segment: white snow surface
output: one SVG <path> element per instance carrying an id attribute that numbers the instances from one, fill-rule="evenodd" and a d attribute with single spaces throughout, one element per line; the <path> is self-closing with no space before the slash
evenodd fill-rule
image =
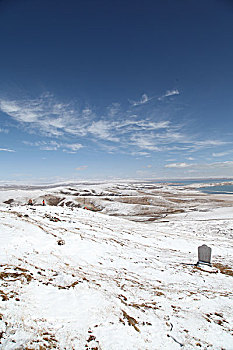
<path id="1" fill-rule="evenodd" d="M 21 205 L 31 197 L 30 192 L 11 189 L 0 193 L 0 203 L 10 198 L 16 199 L 13 205 L 0 204 L 0 349 L 8 350 L 17 349 L 86 349 L 103 350 L 210 349 L 233 349 L 233 255 L 233 210 L 232 206 L 205 209 L 205 211 L 188 211 L 167 216 L 165 220 L 156 221 L 149 223 L 132 222 L 128 220 L 75 207 L 40 205 L 31 206 Z M 212 266 L 196 266 L 198 245 L 206 244 L 212 248 Z M 34 197 L 43 198 L 50 190 L 39 189 L 33 192 Z M 112 185 L 104 187 L 95 187 L 96 194 L 108 190 Z M 135 189 L 128 187 L 128 195 L 135 195 Z M 117 211 L 119 203 L 111 202 L 112 207 Z"/>

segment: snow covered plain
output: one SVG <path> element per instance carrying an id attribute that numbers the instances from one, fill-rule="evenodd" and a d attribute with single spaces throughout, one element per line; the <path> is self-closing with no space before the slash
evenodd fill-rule
<path id="1" fill-rule="evenodd" d="M 86 184 L 49 188 L 1 188 L 0 196 L 0 349 L 91 349 L 95 350 L 194 349 L 233 349 L 233 248 L 233 197 L 229 195 L 208 195 L 200 193 L 192 186 L 181 186 L 141 184 Z M 206 244 L 212 248 L 212 267 L 196 266 L 198 245 Z M 26 204 L 31 197 L 33 201 L 33 207 Z M 46 207 L 41 206 L 43 198 L 47 203 Z M 84 210 L 84 205 L 94 210 Z"/>

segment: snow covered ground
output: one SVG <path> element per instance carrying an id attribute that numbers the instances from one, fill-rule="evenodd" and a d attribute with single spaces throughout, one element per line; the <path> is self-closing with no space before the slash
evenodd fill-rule
<path id="1" fill-rule="evenodd" d="M 91 349 L 95 350 L 194 349 L 233 349 L 233 242 L 233 196 L 216 196 L 199 193 L 191 187 L 139 184 L 99 184 L 41 189 L 2 189 L 0 199 L 0 349 Z M 197 268 L 197 247 L 205 243 L 212 248 L 212 267 L 201 265 Z M 26 204 L 31 197 L 33 201 L 33 207 Z M 46 207 L 41 205 L 43 197 L 47 203 Z M 98 212 L 83 209 L 84 205 Z"/>

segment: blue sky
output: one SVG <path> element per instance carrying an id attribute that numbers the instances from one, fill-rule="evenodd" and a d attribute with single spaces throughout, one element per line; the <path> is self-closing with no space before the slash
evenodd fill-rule
<path id="1" fill-rule="evenodd" d="M 24 0 L 1 0 L 0 5 L 0 40 L 1 44 L 0 67 L 0 181 L 11 181 L 38 182 L 89 179 L 130 179 L 220 177 L 231 177 L 233 173 L 233 28 L 233 2 L 221 0 L 162 0 L 128 1 Z"/>

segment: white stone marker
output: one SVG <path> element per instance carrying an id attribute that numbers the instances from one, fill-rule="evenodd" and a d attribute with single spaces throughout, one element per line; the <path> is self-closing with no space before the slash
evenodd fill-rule
<path id="1" fill-rule="evenodd" d="M 203 245 L 198 247 L 198 263 L 196 264 L 202 263 L 206 264 L 211 265 L 211 248 L 206 245 Z"/>

